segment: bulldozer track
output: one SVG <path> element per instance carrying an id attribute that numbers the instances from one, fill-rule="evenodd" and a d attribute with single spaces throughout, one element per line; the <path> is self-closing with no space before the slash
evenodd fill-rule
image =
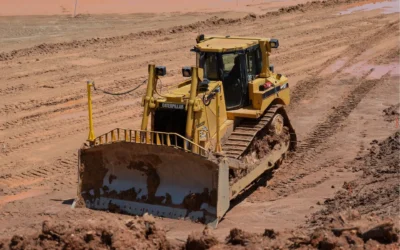
<path id="1" fill-rule="evenodd" d="M 227 157 L 239 159 L 249 147 L 253 141 L 256 135 L 269 124 L 276 113 L 284 105 L 272 105 L 264 115 L 260 118 L 256 120 L 252 119 L 244 119 L 234 130 L 223 145 L 223 150 Z"/>

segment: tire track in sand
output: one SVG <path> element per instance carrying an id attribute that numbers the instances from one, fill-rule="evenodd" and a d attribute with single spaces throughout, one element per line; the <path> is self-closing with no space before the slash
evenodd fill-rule
<path id="1" fill-rule="evenodd" d="M 336 164 L 335 161 L 327 159 L 317 164 L 313 162 L 327 150 L 331 150 L 334 146 L 328 143 L 328 139 L 340 131 L 345 124 L 346 120 L 352 112 L 365 97 L 385 79 L 389 76 L 390 72 L 380 79 L 368 80 L 364 79 L 373 71 L 370 71 L 360 80 L 358 85 L 349 94 L 326 118 L 323 122 L 319 123 L 308 137 L 302 141 L 295 152 L 290 154 L 288 162 L 281 165 L 277 171 L 272 175 L 266 173 L 258 183 L 258 185 L 265 185 L 265 182 L 268 182 L 268 186 L 264 189 L 256 190 L 249 198 L 249 202 L 255 202 L 264 201 L 263 193 L 271 191 L 275 194 L 271 197 L 283 197 L 300 191 L 301 190 L 314 187 L 329 179 L 327 176 L 322 176 L 318 179 L 313 179 L 313 183 L 301 183 L 302 179 L 315 173 L 322 169 Z M 268 181 L 272 178 L 271 182 Z"/>
<path id="2" fill-rule="evenodd" d="M 283 173 L 284 177 L 281 176 L 282 181 L 274 182 L 268 185 L 268 189 L 274 190 L 280 197 L 291 193 L 295 193 L 300 190 L 305 188 L 304 186 L 298 187 L 296 182 L 313 173 L 319 171 L 321 166 L 311 163 L 326 150 L 333 147 L 325 142 L 340 131 L 346 119 L 368 93 L 381 82 L 389 76 L 390 72 L 385 75 L 380 79 L 369 80 L 365 79 L 372 73 L 372 69 L 359 79 L 355 87 L 336 107 L 331 107 L 335 110 L 330 112 L 322 123 L 318 123 L 299 145 L 297 151 L 291 155 L 290 161 L 279 168 L 279 173 Z M 308 97 L 317 95 L 319 92 L 324 90 L 323 85 L 330 82 L 337 76 L 344 72 L 344 70 L 356 63 L 359 56 L 370 48 L 386 38 L 383 34 L 390 30 L 395 31 L 396 25 L 398 21 L 385 25 L 377 31 L 361 40 L 359 43 L 351 45 L 346 51 L 347 52 L 334 57 L 325 62 L 310 79 L 318 78 L 318 81 L 306 80 L 306 84 L 300 83 L 294 88 L 293 93 L 294 104 L 299 104 L 301 100 Z M 319 77 L 320 73 L 327 69 L 333 62 L 344 57 L 350 58 L 343 66 L 333 73 L 325 77 Z M 304 105 L 292 105 L 288 109 L 294 113 L 293 109 L 302 109 Z M 320 88 L 310 92 L 310 85 Z M 316 182 L 322 182 L 326 179 L 316 180 Z M 250 198 L 255 202 L 258 198 Z M 328 166 L 331 164 L 322 164 Z M 256 193 L 255 197 L 259 196 Z"/>
<path id="3" fill-rule="evenodd" d="M 314 96 L 318 93 L 325 83 L 332 81 L 336 76 L 340 74 L 346 69 L 353 65 L 359 56 L 373 46 L 379 44 L 380 41 L 387 39 L 387 33 L 395 33 L 398 29 L 399 21 L 395 21 L 383 26 L 379 30 L 368 36 L 364 38 L 359 42 L 351 45 L 342 53 L 334 57 L 330 58 L 324 63 L 308 78 L 298 83 L 292 91 L 293 95 L 291 101 L 290 110 L 293 107 L 297 107 L 299 102 L 305 98 L 309 97 Z M 324 78 L 320 77 L 321 73 L 329 67 L 338 60 L 343 58 L 349 58 L 346 63 L 333 73 L 329 76 Z"/>

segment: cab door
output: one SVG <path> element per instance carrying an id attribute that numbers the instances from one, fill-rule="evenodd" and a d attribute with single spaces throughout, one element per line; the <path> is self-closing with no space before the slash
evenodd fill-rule
<path id="1" fill-rule="evenodd" d="M 231 110 L 241 108 L 245 103 L 245 98 L 247 94 L 246 63 L 246 58 L 245 54 L 230 53 L 228 54 L 222 54 L 223 76 L 223 83 L 225 99 L 226 106 L 227 110 Z"/>

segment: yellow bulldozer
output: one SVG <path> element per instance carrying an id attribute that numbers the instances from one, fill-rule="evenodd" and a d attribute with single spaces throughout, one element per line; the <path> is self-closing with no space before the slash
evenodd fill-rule
<path id="1" fill-rule="evenodd" d="M 89 118 L 89 133 L 88 144 L 79 150 L 79 185 L 76 203 L 94 209 L 137 215 L 148 213 L 154 216 L 199 221 L 215 228 L 230 206 L 230 202 L 253 184 L 266 171 L 279 165 L 289 151 L 296 150 L 296 135 L 285 110 L 290 101 L 290 93 L 288 79 L 284 75 L 276 73 L 269 61 L 271 50 L 279 46 L 278 40 L 265 38 L 198 35 L 196 39 L 196 44 L 192 50 L 196 55 L 196 66 L 182 68 L 182 75 L 185 80 L 161 94 L 157 87 L 160 78 L 167 74 L 166 67 L 149 64 L 148 69 L 147 90 L 142 100 L 143 114 L 140 129 L 117 128 L 96 138 L 93 131 L 91 95 L 92 82 L 88 82 Z"/>

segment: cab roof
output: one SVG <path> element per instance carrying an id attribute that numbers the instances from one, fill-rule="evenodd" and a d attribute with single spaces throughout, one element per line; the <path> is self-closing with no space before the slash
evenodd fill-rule
<path id="1" fill-rule="evenodd" d="M 239 50 L 243 50 L 256 45 L 259 43 L 260 38 L 247 38 L 231 37 L 227 36 L 229 37 L 213 37 L 207 38 L 201 41 L 200 40 L 196 46 L 195 44 L 195 49 L 198 50 L 206 52 L 231 52 Z"/>

